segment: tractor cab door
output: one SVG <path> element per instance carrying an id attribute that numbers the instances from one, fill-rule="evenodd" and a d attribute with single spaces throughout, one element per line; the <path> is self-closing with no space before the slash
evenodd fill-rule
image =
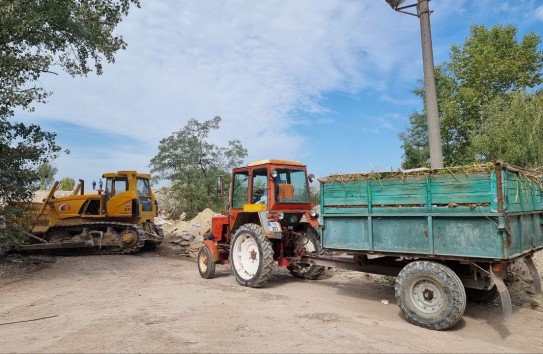
<path id="1" fill-rule="evenodd" d="M 268 197 L 270 194 L 270 187 L 268 184 L 269 179 L 268 176 L 268 172 L 267 168 L 259 168 L 252 171 L 252 179 L 251 200 L 251 204 L 268 204 Z"/>
<path id="2" fill-rule="evenodd" d="M 244 204 L 248 203 L 249 181 L 249 174 L 248 170 L 242 170 L 234 173 L 232 180 L 232 184 L 231 207 L 232 210 L 243 210 Z"/>
<path id="3" fill-rule="evenodd" d="M 267 205 L 269 196 L 270 187 L 268 184 L 269 179 L 268 176 L 268 169 L 264 167 L 251 170 L 246 170 L 236 171 L 233 176 L 231 203 L 231 208 L 243 210 L 246 204 L 263 204 Z"/>

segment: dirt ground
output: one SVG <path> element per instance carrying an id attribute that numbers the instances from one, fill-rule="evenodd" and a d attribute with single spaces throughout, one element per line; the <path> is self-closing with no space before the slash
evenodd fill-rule
<path id="1" fill-rule="evenodd" d="M 527 292 L 513 292 L 514 312 L 512 320 L 503 322 L 499 304 L 480 305 L 469 302 L 463 319 L 452 329 L 440 332 L 426 330 L 410 324 L 403 319 L 394 299 L 393 281 L 389 278 L 353 272 L 331 270 L 322 280 L 302 281 L 291 277 L 284 269 L 278 268 L 265 288 L 255 289 L 238 286 L 228 267 L 219 266 L 215 279 L 205 280 L 200 277 L 194 259 L 175 253 L 164 244 L 156 251 L 127 256 L 106 256 L 7 258 L 0 266 L 0 352 L 272 352 L 276 353 L 307 352 L 541 352 L 543 348 L 543 302 Z M 15 263 L 18 267 L 7 267 Z"/>

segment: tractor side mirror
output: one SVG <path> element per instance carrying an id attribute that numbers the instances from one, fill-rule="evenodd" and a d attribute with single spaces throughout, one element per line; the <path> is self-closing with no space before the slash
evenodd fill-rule
<path id="1" fill-rule="evenodd" d="M 308 179 L 311 184 L 315 179 L 315 175 L 311 173 L 311 174 L 308 175 Z"/>

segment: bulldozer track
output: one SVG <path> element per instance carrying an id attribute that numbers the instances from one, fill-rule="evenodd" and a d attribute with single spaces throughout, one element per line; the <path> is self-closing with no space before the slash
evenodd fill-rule
<path id="1" fill-rule="evenodd" d="M 144 247 L 144 242 L 148 239 L 145 232 L 141 226 L 129 223 L 117 222 L 90 222 L 78 224 L 66 225 L 54 227 L 49 231 L 62 230 L 70 231 L 71 230 L 78 231 L 84 228 L 88 228 L 92 230 L 104 230 L 109 227 L 113 227 L 116 229 L 123 229 L 128 228 L 136 231 L 138 235 L 138 241 L 134 246 L 121 248 L 109 246 L 103 246 L 98 245 L 81 248 L 75 248 L 65 249 L 61 248 L 53 250 L 53 253 L 60 255 L 67 256 L 96 255 L 119 255 L 135 253 Z"/>

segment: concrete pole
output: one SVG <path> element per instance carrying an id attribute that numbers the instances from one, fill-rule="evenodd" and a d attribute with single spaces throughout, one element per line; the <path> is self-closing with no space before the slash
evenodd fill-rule
<path id="1" fill-rule="evenodd" d="M 430 158 L 431 169 L 443 168 L 443 160 L 438 111 L 434 66 L 432 43 L 431 36 L 430 19 L 429 0 L 418 0 L 417 9 L 418 16 L 420 20 L 423 57 L 425 92 L 426 115 L 427 113 Z"/>

